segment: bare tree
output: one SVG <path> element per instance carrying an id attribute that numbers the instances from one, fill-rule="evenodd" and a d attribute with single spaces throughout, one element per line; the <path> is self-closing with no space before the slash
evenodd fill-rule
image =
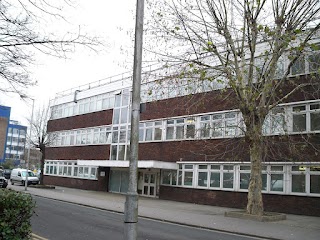
<path id="1" fill-rule="evenodd" d="M 270 111 L 279 104 L 284 102 L 292 95 L 309 87 L 319 90 L 319 81 L 311 75 L 307 78 L 292 80 L 290 76 L 291 70 L 306 53 L 319 49 L 314 40 L 318 33 L 320 6 L 318 0 L 274 0 L 270 1 L 228 0 L 172 0 L 174 1 L 149 2 L 149 11 L 152 11 L 152 18 L 148 22 L 146 37 L 158 39 L 150 41 L 158 44 L 146 51 L 153 53 L 165 62 L 167 66 L 173 65 L 176 70 L 175 76 L 191 77 L 224 84 L 227 91 L 231 90 L 236 100 L 236 104 L 242 115 L 244 123 L 244 135 L 250 156 L 251 168 L 250 182 L 248 192 L 247 213 L 260 216 L 263 214 L 262 185 L 261 173 L 262 169 L 262 162 L 265 156 L 265 138 L 263 134 L 263 125 Z M 313 72 L 317 73 L 319 67 L 317 60 L 312 64 Z M 288 64 L 283 64 L 284 58 L 288 59 Z"/>
<path id="2" fill-rule="evenodd" d="M 88 36 L 80 31 L 80 27 L 75 33 L 65 32 L 61 34 L 47 32 L 44 30 L 48 25 L 44 18 L 49 17 L 55 20 L 63 20 L 63 6 L 70 6 L 71 0 L 55 1 L 53 4 L 47 1 L 29 0 L 9 1 L 5 0 L 0 2 L 0 86 L 0 92 L 14 92 L 24 96 L 25 88 L 36 84 L 36 82 L 31 80 L 28 68 L 34 61 L 34 53 L 37 51 L 57 57 L 66 57 L 68 53 L 73 52 L 78 44 L 93 49 L 102 43 L 97 38 Z"/>
<path id="3" fill-rule="evenodd" d="M 48 106 L 43 106 L 43 107 L 36 110 L 33 119 L 31 123 L 31 119 L 27 119 L 32 130 L 31 132 L 31 136 L 28 136 L 28 143 L 30 148 L 36 148 L 40 149 L 41 154 L 40 167 L 41 172 L 40 177 L 40 183 L 43 184 L 44 162 L 45 162 L 46 152 L 46 148 L 52 145 L 52 144 L 56 135 L 50 134 L 47 131 L 47 125 L 48 121 L 50 118 L 50 107 Z"/>

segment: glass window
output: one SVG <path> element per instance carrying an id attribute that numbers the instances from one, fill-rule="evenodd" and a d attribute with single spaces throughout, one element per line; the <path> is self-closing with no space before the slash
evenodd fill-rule
<path id="1" fill-rule="evenodd" d="M 95 179 L 96 177 L 96 175 L 97 169 L 93 167 L 91 169 L 90 178 Z"/>
<path id="2" fill-rule="evenodd" d="M 145 141 L 152 141 L 153 129 L 154 128 L 147 128 L 146 131 Z"/>
<path id="3" fill-rule="evenodd" d="M 306 191 L 306 167 L 302 166 L 292 166 L 292 173 L 291 190 L 292 192 L 303 193 L 307 192 Z"/>
<path id="4" fill-rule="evenodd" d="M 232 172 L 233 173 L 224 172 L 223 175 L 223 188 L 233 188 L 233 179 L 234 173 Z"/>
<path id="5" fill-rule="evenodd" d="M 87 132 L 87 140 L 86 144 L 92 144 L 92 141 L 93 133 L 92 129 L 88 129 Z"/>
<path id="6" fill-rule="evenodd" d="M 118 148 L 118 159 L 116 160 L 125 160 L 125 145 L 119 145 Z"/>
<path id="7" fill-rule="evenodd" d="M 162 129 L 158 127 L 156 127 L 155 130 L 154 136 L 154 140 L 162 140 Z"/>
<path id="8" fill-rule="evenodd" d="M 248 189 L 250 181 L 250 173 L 240 173 L 240 189 Z"/>
<path id="9" fill-rule="evenodd" d="M 99 142 L 99 130 L 97 127 L 95 130 L 94 128 L 93 140 L 93 144 L 98 144 Z"/>
<path id="10" fill-rule="evenodd" d="M 194 138 L 195 136 L 195 118 L 191 117 L 193 118 L 187 118 L 186 123 L 187 124 L 186 131 L 186 138 Z"/>
<path id="11" fill-rule="evenodd" d="M 176 139 L 183 139 L 184 137 L 184 126 L 177 126 L 176 129 Z"/>
<path id="12" fill-rule="evenodd" d="M 118 143 L 119 142 L 118 135 L 119 137 L 118 127 L 113 127 L 113 130 L 112 143 Z"/>
<path id="13" fill-rule="evenodd" d="M 199 172 L 198 175 L 198 186 L 203 187 L 207 187 L 208 185 L 208 172 Z"/>
<path id="14" fill-rule="evenodd" d="M 105 98 L 102 99 L 102 109 L 106 109 L 110 108 L 110 100 L 109 97 L 108 99 L 106 95 Z"/>
<path id="15" fill-rule="evenodd" d="M 293 132 L 299 132 L 306 131 L 306 112 L 305 114 L 306 106 L 304 105 L 300 105 L 302 106 L 296 106 L 292 107 L 293 117 Z"/>
<path id="16" fill-rule="evenodd" d="M 112 145 L 111 148 L 111 160 L 117 160 L 117 145 Z"/>
<path id="17" fill-rule="evenodd" d="M 73 176 L 77 177 L 78 175 L 78 167 L 74 167 L 74 169 Z"/>
<path id="18" fill-rule="evenodd" d="M 177 185 L 177 172 L 178 171 L 174 170 L 172 172 L 171 170 L 172 176 L 172 185 Z"/>
<path id="19" fill-rule="evenodd" d="M 310 115 L 311 126 L 309 127 L 311 127 L 311 131 L 319 131 L 320 129 L 320 111 L 316 112 L 311 112 Z"/>
<path id="20" fill-rule="evenodd" d="M 210 122 L 201 122 L 200 125 L 201 130 L 200 134 L 201 138 L 205 138 L 210 137 Z"/>
<path id="21" fill-rule="evenodd" d="M 293 115 L 293 132 L 301 132 L 306 131 L 306 114 L 302 114 L 298 115 Z"/>
<path id="22" fill-rule="evenodd" d="M 126 89 L 124 91 L 123 89 L 122 100 L 122 106 L 126 106 L 129 105 L 130 96 L 130 92 Z"/>
<path id="23" fill-rule="evenodd" d="M 120 113 L 120 109 L 114 109 L 113 114 L 113 124 L 119 124 Z"/>
<path id="24" fill-rule="evenodd" d="M 211 172 L 210 175 L 210 187 L 215 188 L 220 188 L 220 172 Z"/>
<path id="25" fill-rule="evenodd" d="M 64 163 L 59 163 L 62 165 L 59 165 L 59 175 L 63 175 L 63 165 L 62 164 Z"/>
<path id="26" fill-rule="evenodd" d="M 212 124 L 212 132 L 213 130 L 212 135 L 214 137 L 221 137 L 223 135 L 223 131 L 222 122 L 220 121 L 214 121 Z"/>
<path id="27" fill-rule="evenodd" d="M 121 123 L 127 123 L 128 122 L 128 118 L 127 120 L 128 116 L 128 108 L 121 108 Z"/>
<path id="28" fill-rule="evenodd" d="M 139 131 L 139 141 L 144 141 L 144 130 L 146 129 L 143 128 L 143 124 L 140 124 Z"/>
<path id="29" fill-rule="evenodd" d="M 193 172 L 184 172 L 184 185 L 187 186 L 192 186 L 193 180 Z"/>
<path id="30" fill-rule="evenodd" d="M 309 72 L 318 72 L 320 67 L 320 52 L 313 52 L 312 54 L 308 56 L 309 68 Z M 319 50 L 319 46 L 315 47 L 318 48 L 315 50 Z"/>
<path id="31" fill-rule="evenodd" d="M 267 174 L 263 173 L 262 176 L 262 191 L 267 191 Z"/>
<path id="32" fill-rule="evenodd" d="M 171 182 L 171 172 L 168 170 L 163 170 L 162 173 L 162 184 L 168 184 L 168 186 Z"/>
<path id="33" fill-rule="evenodd" d="M 305 193 L 306 191 L 306 178 L 304 174 L 302 173 L 300 174 L 293 174 L 292 177 L 292 192 L 296 192 Z"/>
<path id="34" fill-rule="evenodd" d="M 116 94 L 115 97 L 115 107 L 120 107 L 121 105 L 121 94 Z"/>
<path id="35" fill-rule="evenodd" d="M 162 140 L 162 121 L 157 121 L 156 120 L 155 125 L 154 140 Z"/>
<path id="36" fill-rule="evenodd" d="M 169 140 L 173 139 L 174 131 L 174 127 L 173 126 L 171 127 L 167 127 L 166 135 L 166 139 Z"/>
<path id="37" fill-rule="evenodd" d="M 220 165 L 212 165 L 209 167 L 213 170 L 220 170 Z"/>
<path id="38" fill-rule="evenodd" d="M 271 171 L 283 171 L 283 166 L 271 166 Z"/>
<path id="39" fill-rule="evenodd" d="M 298 58 L 294 63 L 291 68 L 291 73 L 292 75 L 296 75 L 305 73 L 305 58 L 306 57 L 302 56 Z"/>
<path id="40" fill-rule="evenodd" d="M 320 175 L 311 175 L 310 178 L 310 193 L 318 193 L 319 195 L 320 191 Z"/>
<path id="41" fill-rule="evenodd" d="M 184 164 L 184 169 L 193 169 L 193 165 L 189 164 L 185 165 Z"/>
<path id="42" fill-rule="evenodd" d="M 88 167 L 84 167 L 83 169 L 83 173 L 85 173 L 82 175 L 86 178 L 90 177 L 89 176 L 89 168 Z"/>
<path id="43" fill-rule="evenodd" d="M 226 122 L 225 135 L 228 136 L 234 136 L 236 135 L 236 131 L 237 123 L 235 119 L 233 120 L 227 120 Z"/>
<path id="44" fill-rule="evenodd" d="M 271 174 L 270 190 L 273 191 L 277 191 L 282 192 L 283 190 L 283 174 Z"/>
<path id="45" fill-rule="evenodd" d="M 122 126 L 121 128 L 119 138 L 119 143 L 125 143 L 126 141 L 126 133 L 127 131 L 122 129 Z"/>

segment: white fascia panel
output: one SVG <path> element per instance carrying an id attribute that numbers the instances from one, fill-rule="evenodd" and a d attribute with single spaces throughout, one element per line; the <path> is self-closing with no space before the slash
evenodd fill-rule
<path id="1" fill-rule="evenodd" d="M 129 161 L 125 161 L 107 160 L 77 160 L 77 165 L 81 166 L 92 166 L 111 167 L 129 168 Z M 178 169 L 178 164 L 174 163 L 158 161 L 151 160 L 149 161 L 143 161 L 139 160 L 138 163 L 138 168 L 147 168 L 166 169 Z"/>
<path id="2" fill-rule="evenodd" d="M 127 88 L 131 87 L 132 83 L 132 81 L 128 80 L 127 81 L 123 80 L 125 81 L 120 81 L 114 82 L 107 84 L 91 88 L 92 89 L 80 90 L 77 94 L 77 100 L 79 100 L 90 97 L 106 93 L 108 93 Z M 60 97 L 56 97 L 55 99 L 51 100 L 52 102 L 51 106 L 53 106 L 67 103 L 75 101 L 74 100 L 74 94 L 76 90 L 76 88 L 73 92 L 68 95 Z"/>
<path id="3" fill-rule="evenodd" d="M 73 95 L 69 95 L 61 97 L 57 97 L 51 100 L 50 101 L 50 105 L 51 107 L 54 106 L 70 102 L 73 102 L 74 98 L 74 95 L 72 94 Z"/>
<path id="4" fill-rule="evenodd" d="M 131 81 L 130 83 L 122 81 L 118 81 L 120 82 L 115 82 L 90 89 L 78 92 L 77 99 L 78 100 L 106 93 L 114 92 L 115 91 L 130 87 L 131 85 Z"/>

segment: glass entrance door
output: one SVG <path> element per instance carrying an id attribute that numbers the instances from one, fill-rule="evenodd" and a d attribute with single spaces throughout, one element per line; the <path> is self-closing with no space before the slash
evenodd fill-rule
<path id="1" fill-rule="evenodd" d="M 143 178 L 143 184 L 142 195 L 146 196 L 155 197 L 156 195 L 156 173 L 153 173 L 145 172 Z"/>

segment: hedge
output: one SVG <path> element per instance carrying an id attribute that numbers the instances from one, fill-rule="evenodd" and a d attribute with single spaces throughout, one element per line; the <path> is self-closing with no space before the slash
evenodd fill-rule
<path id="1" fill-rule="evenodd" d="M 22 192 L 18 192 L 8 189 L 0 189 L 0 239 L 20 240 L 29 239 L 31 238 L 31 224 L 30 220 L 34 212 L 35 203 L 30 194 L 27 194 Z"/>

